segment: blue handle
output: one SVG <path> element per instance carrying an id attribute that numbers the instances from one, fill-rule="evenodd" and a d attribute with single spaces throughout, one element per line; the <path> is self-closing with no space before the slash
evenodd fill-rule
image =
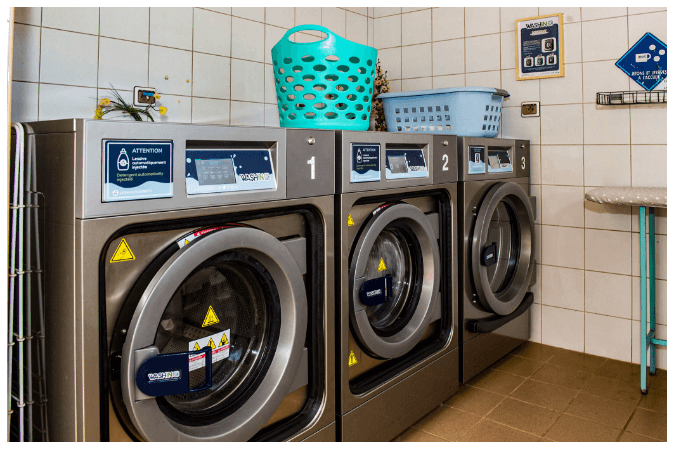
<path id="1" fill-rule="evenodd" d="M 202 350 L 168 354 L 161 354 L 150 357 L 141 364 L 136 374 L 136 383 L 139 390 L 146 395 L 156 397 L 202 391 L 212 387 L 212 348 L 207 346 Z M 189 388 L 189 362 L 191 358 L 205 353 L 205 380 L 204 385 L 194 389 Z"/>
<path id="2" fill-rule="evenodd" d="M 208 346 L 200 351 L 194 351 L 186 353 L 190 355 L 197 355 L 201 353 L 205 353 L 205 379 L 204 383 L 201 387 L 189 390 L 190 393 L 202 391 L 208 389 L 212 387 L 212 348 Z"/>
<path id="3" fill-rule="evenodd" d="M 309 43 L 314 44 L 325 41 L 327 39 L 333 39 L 336 35 L 329 29 L 319 25 L 307 24 L 293 27 L 285 33 L 282 39 L 286 39 L 296 45 L 296 42 L 290 41 L 289 37 L 293 34 L 300 31 L 309 30 L 321 31 L 327 35 L 326 38 L 319 41 L 311 42 Z"/>

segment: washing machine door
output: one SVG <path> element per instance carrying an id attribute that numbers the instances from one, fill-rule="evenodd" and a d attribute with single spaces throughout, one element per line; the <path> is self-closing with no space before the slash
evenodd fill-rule
<path id="1" fill-rule="evenodd" d="M 262 428 L 279 406 L 290 388 L 300 363 L 306 337 L 307 301 L 302 275 L 295 259 L 283 243 L 265 232 L 249 227 L 226 227 L 207 234 L 183 246 L 165 262 L 146 287 L 136 308 L 123 346 L 121 379 L 123 399 L 134 426 L 146 441 L 246 441 Z M 148 396 L 148 390 L 175 389 L 179 380 L 189 378 L 189 389 L 176 394 Z M 167 364 L 172 358 L 182 362 L 182 370 L 169 366 L 160 370 L 148 368 Z"/>
<path id="2" fill-rule="evenodd" d="M 351 327 L 364 350 L 377 358 L 390 359 L 405 355 L 419 342 L 431 321 L 436 307 L 440 307 L 438 290 L 440 279 L 440 258 L 437 237 L 429 219 L 421 210 L 407 203 L 386 204 L 373 212 L 373 216 L 366 222 L 352 251 L 350 266 L 350 311 Z"/>
<path id="3" fill-rule="evenodd" d="M 502 182 L 496 184 L 490 189 L 479 207 L 471 242 L 471 264 L 474 286 L 481 305 L 487 310 L 503 316 L 513 313 L 522 302 L 527 292 L 534 268 L 534 214 L 528 195 L 520 185 L 512 182 Z"/>

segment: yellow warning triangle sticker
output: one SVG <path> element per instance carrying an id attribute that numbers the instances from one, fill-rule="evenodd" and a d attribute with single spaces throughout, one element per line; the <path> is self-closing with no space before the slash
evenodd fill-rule
<path id="1" fill-rule="evenodd" d="M 210 339 L 207 346 L 211 347 L 211 349 L 216 349 L 216 346 L 212 338 L 210 338 Z"/>
<path id="2" fill-rule="evenodd" d="M 197 351 L 201 349 L 198 343 L 199 342 L 195 343 L 195 345 L 193 349 L 193 351 Z"/>
<path id="3" fill-rule="evenodd" d="M 353 351 L 354 350 L 351 350 L 349 356 L 348 364 L 349 366 L 350 367 L 358 363 L 355 355 Z"/>
<path id="4" fill-rule="evenodd" d="M 385 271 L 387 270 L 387 268 L 383 260 L 383 257 L 380 257 L 380 262 L 378 268 L 378 272 Z"/>
<path id="5" fill-rule="evenodd" d="M 189 240 L 185 239 L 184 244 L 185 245 L 189 244 L 191 242 Z"/>
<path id="6" fill-rule="evenodd" d="M 111 258 L 110 263 L 118 262 L 135 260 L 135 257 L 130 248 L 128 244 L 123 237 Z"/>
<path id="7" fill-rule="evenodd" d="M 354 226 L 355 224 L 355 223 L 350 213 L 348 216 L 348 226 Z"/>
<path id="8" fill-rule="evenodd" d="M 219 322 L 219 319 L 216 314 L 212 306 L 209 306 L 209 308 L 202 324 L 202 327 L 205 327 L 210 326 Z"/>
<path id="9" fill-rule="evenodd" d="M 222 338 L 220 342 L 219 346 L 223 346 L 229 344 L 229 342 L 227 338 L 226 334 L 223 333 Z"/>

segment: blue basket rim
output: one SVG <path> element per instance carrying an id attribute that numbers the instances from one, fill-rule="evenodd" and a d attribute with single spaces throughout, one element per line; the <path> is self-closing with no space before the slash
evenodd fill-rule
<path id="1" fill-rule="evenodd" d="M 451 88 L 442 88 L 436 89 L 401 92 L 391 92 L 377 95 L 377 99 L 383 99 L 403 97 L 425 96 L 432 95 L 452 93 L 471 92 L 487 93 L 498 94 L 506 97 L 510 96 L 508 92 L 502 89 L 481 87 L 455 87 Z"/>

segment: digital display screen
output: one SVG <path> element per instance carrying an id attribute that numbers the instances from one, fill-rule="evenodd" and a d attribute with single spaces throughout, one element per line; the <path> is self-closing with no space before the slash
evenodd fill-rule
<path id="1" fill-rule="evenodd" d="M 235 174 L 233 161 L 230 157 L 225 159 L 199 159 L 195 161 L 199 185 L 209 185 L 232 184 L 236 183 L 236 174 Z"/>
<path id="2" fill-rule="evenodd" d="M 395 174 L 404 173 L 408 173 L 407 162 L 405 156 L 387 156 L 391 173 Z"/>

